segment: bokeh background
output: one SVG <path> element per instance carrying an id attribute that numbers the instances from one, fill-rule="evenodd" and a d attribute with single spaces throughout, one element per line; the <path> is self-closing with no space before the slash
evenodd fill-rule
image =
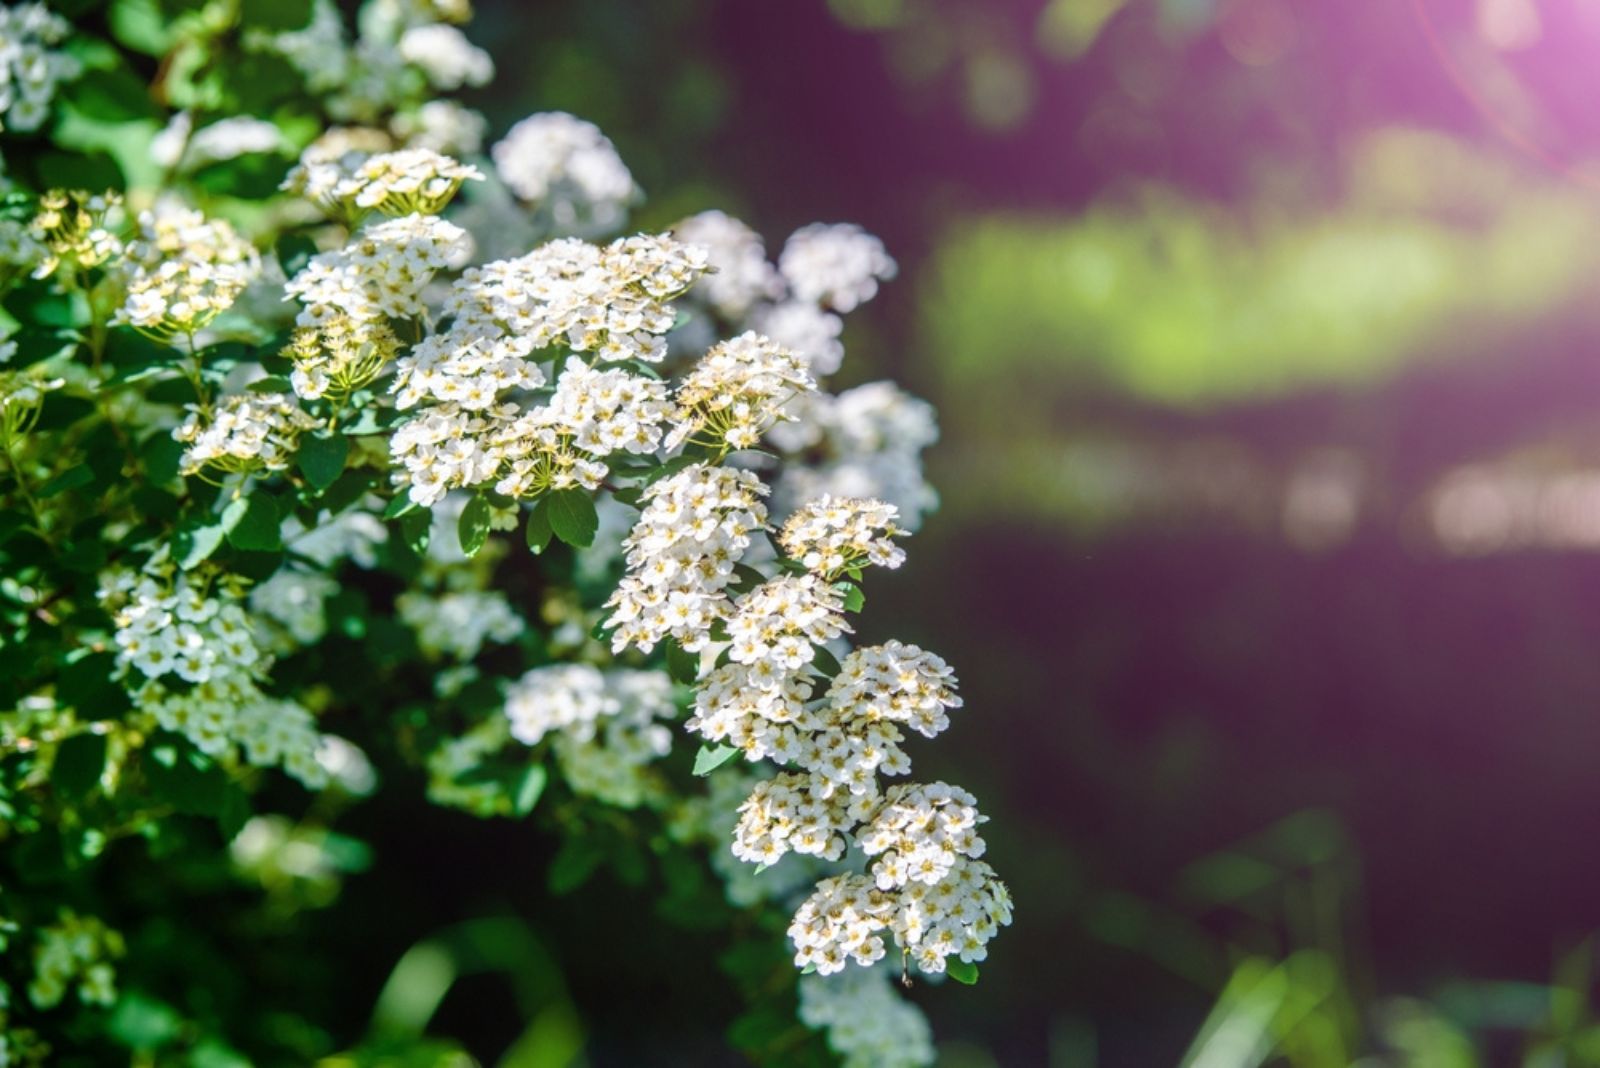
<path id="1" fill-rule="evenodd" d="M 1600 555 L 1600 120 L 1600 2 L 1587 0 L 478 0 L 472 36 L 494 52 L 501 78 L 479 104 L 501 129 L 531 110 L 567 109 L 612 136 L 649 197 L 634 224 L 660 227 L 709 206 L 734 210 L 777 246 L 808 221 L 857 221 L 885 239 L 901 276 L 849 324 L 843 385 L 889 376 L 938 405 L 944 435 L 929 460 L 944 505 L 910 544 L 910 565 L 873 581 L 863 634 L 925 643 L 958 667 L 968 704 L 945 741 L 914 753 L 920 769 L 969 785 L 989 812 L 992 862 L 1012 883 L 1019 912 L 973 988 L 918 986 L 950 1065 L 1064 1066 L 1600 1063 L 1590 1004 L 1591 933 L 1600 923 Z M 446 923 L 483 913 L 484 897 L 527 886 L 517 904 L 566 971 L 567 992 L 595 1063 L 723 1063 L 726 1048 L 693 1027 L 733 999 L 709 963 L 719 946 L 686 933 L 636 945 L 650 906 L 603 879 L 574 901 L 543 896 L 545 856 L 507 830 L 472 830 L 419 804 L 403 850 L 383 848 L 394 827 L 356 828 L 380 859 L 346 894 Z M 466 979 L 444 1004 L 440 1025 L 492 1048 L 522 1028 L 503 981 Z M 366 955 L 380 977 L 407 946 L 362 932 L 328 931 L 330 951 Z M 592 922 L 597 909 L 638 916 L 618 934 Z M 332 989 L 357 1014 L 374 992 Z"/>

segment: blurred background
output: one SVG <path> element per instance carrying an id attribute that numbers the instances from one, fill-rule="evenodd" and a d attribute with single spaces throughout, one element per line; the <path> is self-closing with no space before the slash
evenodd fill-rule
<path id="1" fill-rule="evenodd" d="M 741 214 L 776 250 L 792 228 L 813 221 L 856 221 L 886 240 L 901 276 L 849 324 L 843 385 L 889 376 L 938 405 L 944 435 L 929 460 L 944 505 L 911 543 L 908 567 L 874 579 L 862 636 L 925 643 L 958 668 L 967 702 L 946 743 L 915 751 L 919 769 L 972 787 L 990 815 L 991 860 L 1014 888 L 1019 922 L 997 941 L 977 988 L 918 986 L 950 1065 L 1600 1064 L 1590 1009 L 1591 932 L 1600 924 L 1600 714 L 1600 168 L 1600 0 L 569 0 L 478 0 L 472 37 L 493 51 L 501 77 L 481 105 L 499 131 L 531 110 L 567 109 L 607 131 L 649 196 L 634 224 L 658 228 L 710 206 Z M 681 1000 L 729 999 L 710 967 L 668 979 L 625 945 L 585 957 L 589 900 L 529 906 L 591 1035 L 622 1034 L 696 1064 L 696 1037 L 672 1030 Z M 420 806 L 415 826 L 468 873 L 502 870 L 508 859 Z M 430 873 L 390 871 L 381 893 L 420 893 Z M 450 921 L 459 896 L 440 892 L 436 919 Z M 542 857 L 523 861 L 536 895 Z"/>

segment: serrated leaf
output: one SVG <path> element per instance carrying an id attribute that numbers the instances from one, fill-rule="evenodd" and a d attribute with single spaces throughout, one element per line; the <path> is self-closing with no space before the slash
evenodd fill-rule
<path id="1" fill-rule="evenodd" d="M 469 557 L 473 556 L 482 549 L 487 540 L 491 524 L 492 510 L 487 499 L 480 495 L 474 495 L 466 504 L 458 520 L 457 530 L 459 543 L 463 553 Z"/>
<path id="2" fill-rule="evenodd" d="M 258 490 L 245 497 L 232 500 L 222 513 L 221 526 L 230 544 L 241 550 L 270 551 L 281 549 L 281 518 L 277 502 L 269 494 Z"/>
<path id="3" fill-rule="evenodd" d="M 104 769 L 107 747 L 106 735 L 85 731 L 69 737 L 59 745 L 51 772 L 51 785 L 66 798 L 80 798 L 96 785 Z"/>
<path id="4" fill-rule="evenodd" d="M 703 744 L 697 753 L 694 763 L 693 772 L 696 776 L 705 776 L 727 763 L 740 754 L 741 750 L 736 747 L 723 745 L 714 746 Z"/>
<path id="5" fill-rule="evenodd" d="M 977 983 L 979 978 L 979 970 L 976 964 L 963 961 L 956 957 L 946 958 L 946 971 L 950 978 L 965 985 L 973 985 Z"/>
<path id="6" fill-rule="evenodd" d="M 546 499 L 550 524 L 554 535 L 564 542 L 579 549 L 591 545 L 598 528 L 598 517 L 593 501 L 585 491 L 575 488 L 552 492 Z"/>
<path id="7" fill-rule="evenodd" d="M 528 548 L 536 555 L 542 554 L 553 536 L 546 500 L 540 499 L 529 513 L 526 525 L 525 535 Z"/>
<path id="8" fill-rule="evenodd" d="M 343 472 L 349 451 L 349 440 L 341 436 L 305 435 L 301 440 L 297 458 L 297 465 L 309 484 L 320 493 L 333 484 Z"/>
<path id="9" fill-rule="evenodd" d="M 850 582 L 840 582 L 834 584 L 834 589 L 843 595 L 843 608 L 849 612 L 859 612 L 864 608 L 865 600 L 864 593 L 860 586 Z"/>

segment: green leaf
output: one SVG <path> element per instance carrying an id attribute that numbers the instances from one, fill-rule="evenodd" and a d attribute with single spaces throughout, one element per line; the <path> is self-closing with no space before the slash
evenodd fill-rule
<path id="1" fill-rule="evenodd" d="M 167 432 L 158 432 L 145 441 L 139 448 L 139 454 L 147 476 L 153 485 L 162 485 L 170 482 L 177 476 L 184 447 L 182 443 L 177 441 Z"/>
<path id="2" fill-rule="evenodd" d="M 285 377 L 269 375 L 251 382 L 246 388 L 251 392 L 261 394 L 282 394 L 292 392 L 293 387 L 291 381 Z"/>
<path id="3" fill-rule="evenodd" d="M 474 495 L 467 503 L 459 517 L 457 530 L 459 543 L 463 553 L 469 557 L 473 556 L 482 549 L 488 538 L 493 510 L 486 498 L 481 495 Z"/>
<path id="4" fill-rule="evenodd" d="M 266 492 L 258 490 L 245 497 L 232 500 L 222 513 L 221 524 L 229 542 L 236 548 L 244 550 L 270 551 L 282 548 L 281 531 L 281 518 L 277 502 Z"/>
<path id="5" fill-rule="evenodd" d="M 554 535 L 567 544 L 580 548 L 591 545 L 598 526 L 598 518 L 593 501 L 585 491 L 575 488 L 553 492 L 547 497 L 549 521 Z"/>
<path id="6" fill-rule="evenodd" d="M 817 645 L 814 649 L 814 656 L 811 667 L 825 678 L 833 679 L 843 669 L 836 657 L 824 647 Z"/>
<path id="7" fill-rule="evenodd" d="M 543 792 L 548 778 L 546 769 L 541 765 L 531 765 L 523 772 L 513 797 L 513 812 L 519 816 L 525 816 L 534 808 Z"/>
<path id="8" fill-rule="evenodd" d="M 127 992 L 118 1000 L 107 1024 L 107 1031 L 116 1042 L 131 1049 L 147 1052 L 152 1051 L 177 1040 L 183 1029 L 182 1018 L 171 1006 L 137 992 Z"/>
<path id="9" fill-rule="evenodd" d="M 308 235 L 297 233 L 290 233 L 280 237 L 275 246 L 275 251 L 286 277 L 291 278 L 301 270 L 318 251 L 316 244 Z"/>
<path id="10" fill-rule="evenodd" d="M 240 7 L 240 22 L 242 26 L 259 27 L 271 31 L 292 31 L 305 28 L 311 21 L 313 6 L 311 0 L 242 0 Z"/>
<path id="11" fill-rule="evenodd" d="M 693 773 L 697 776 L 706 776 L 739 755 L 741 751 L 736 747 L 724 745 L 713 746 L 704 743 L 698 751 L 694 762 Z"/>
<path id="12" fill-rule="evenodd" d="M 734 580 L 728 587 L 729 593 L 741 594 L 756 588 L 766 581 L 766 576 L 753 567 L 743 564 L 734 564 Z"/>
<path id="13" fill-rule="evenodd" d="M 420 507 L 411 498 L 408 493 L 404 493 L 391 499 L 385 509 L 383 519 L 395 519 L 405 515 Z"/>
<path id="14" fill-rule="evenodd" d="M 300 470 L 312 487 L 320 493 L 333 484 L 343 472 L 349 451 L 349 440 L 341 436 L 305 435 L 301 440 L 296 462 Z"/>
<path id="15" fill-rule="evenodd" d="M 565 840 L 553 860 L 547 876 L 548 888 L 552 894 L 563 895 L 579 888 L 591 877 L 604 858 L 604 850 L 592 835 L 576 835 Z"/>
<path id="16" fill-rule="evenodd" d="M 692 685 L 697 681 L 700 661 L 699 655 L 685 650 L 674 640 L 669 639 L 665 644 L 666 663 L 669 675 L 676 682 L 686 685 Z"/>
<path id="17" fill-rule="evenodd" d="M 859 612 L 864 608 L 865 596 L 860 586 L 850 582 L 840 582 L 834 584 L 834 589 L 843 595 L 844 603 L 844 609 L 849 612 Z"/>
<path id="18" fill-rule="evenodd" d="M 399 521 L 400 531 L 406 545 L 418 554 L 425 551 L 430 541 L 433 515 L 431 511 L 426 509 L 419 509 L 401 514 Z"/>
<path id="19" fill-rule="evenodd" d="M 546 499 L 541 499 L 535 505 L 528 515 L 526 527 L 526 541 L 529 549 L 536 555 L 542 554 L 553 536 Z"/>
<path id="20" fill-rule="evenodd" d="M 96 785 L 104 769 L 107 749 L 106 735 L 90 732 L 84 732 L 70 736 L 59 745 L 51 773 L 51 782 L 55 789 L 68 798 L 81 797 Z"/>
<path id="21" fill-rule="evenodd" d="M 954 980 L 965 985 L 974 985 L 978 982 L 979 972 L 977 965 L 963 961 L 956 957 L 946 958 L 946 973 Z"/>
<path id="22" fill-rule="evenodd" d="M 181 569 L 188 570 L 194 568 L 210 557 L 223 542 L 225 534 L 222 526 L 209 518 L 204 522 L 192 522 L 180 527 L 174 535 L 174 554 Z"/>
<path id="23" fill-rule="evenodd" d="M 78 488 L 91 483 L 94 479 L 93 471 L 86 465 L 77 465 L 50 479 L 39 487 L 36 496 L 41 499 L 48 499 L 68 490 Z"/>
<path id="24" fill-rule="evenodd" d="M 165 731 L 156 733 L 142 752 L 142 768 L 152 796 L 180 812 L 216 818 L 223 811 L 228 783 L 226 776 L 216 764 L 180 736 Z"/>

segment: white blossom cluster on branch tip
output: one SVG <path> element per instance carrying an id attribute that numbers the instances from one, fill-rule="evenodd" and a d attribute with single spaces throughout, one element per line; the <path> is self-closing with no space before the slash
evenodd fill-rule
<path id="1" fill-rule="evenodd" d="M 605 232 L 619 226 L 638 193 L 634 180 L 609 139 L 595 125 L 559 111 L 532 115 L 515 124 L 490 151 L 501 180 L 520 198 L 536 206 L 566 232 Z"/>
<path id="2" fill-rule="evenodd" d="M 662 672 L 619 669 L 604 671 L 583 662 L 533 668 L 507 689 L 505 708 L 512 737 L 530 747 L 549 739 L 569 786 L 576 792 L 625 808 L 637 807 L 649 787 L 644 769 L 671 751 L 671 731 L 663 722 L 676 714 L 670 679 Z"/>
<path id="3" fill-rule="evenodd" d="M 311 788 L 325 784 L 328 774 L 317 757 L 325 742 L 309 712 L 294 701 L 270 696 L 260 689 L 272 659 L 259 647 L 239 582 L 219 574 L 209 589 L 197 584 L 197 577 L 158 555 L 140 573 L 125 569 L 108 571 L 102 578 L 99 597 L 115 623 L 114 642 L 124 685 L 136 705 L 156 726 L 185 736 L 200 752 L 230 761 L 241 757 L 255 766 L 279 766 Z"/>
<path id="4" fill-rule="evenodd" d="M 824 1031 L 829 1047 L 841 1055 L 843 1068 L 921 1068 L 934 1062 L 933 1036 L 926 1016 L 915 1006 L 898 996 L 891 987 L 890 969 L 880 966 L 853 970 L 849 974 L 834 976 L 808 975 L 799 979 L 799 1019 L 811 1028 Z"/>
<path id="5" fill-rule="evenodd" d="M 126 298 L 118 313 L 118 319 L 159 340 L 193 334 L 228 308 L 261 270 L 260 254 L 225 221 L 206 219 L 201 213 L 171 202 L 139 214 L 138 235 L 125 249 Z"/>
<path id="6" fill-rule="evenodd" d="M 769 866 L 790 852 L 838 862 L 855 844 L 871 869 L 824 879 L 796 914 L 789 929 L 798 965 L 832 975 L 852 961 L 867 966 L 886 956 L 888 938 L 923 972 L 943 972 L 950 955 L 969 963 L 985 958 L 987 941 L 1010 919 L 1010 894 L 981 858 L 986 848 L 975 830 L 983 820 L 970 793 L 942 783 L 879 786 L 879 776 L 909 773 L 902 726 L 932 738 L 948 725 L 947 710 L 960 707 L 952 672 L 939 657 L 897 642 L 850 653 L 822 697 L 813 701 L 818 651 L 848 632 L 843 595 L 831 580 L 838 573 L 872 563 L 897 566 L 904 557 L 890 539 L 896 533 L 894 508 L 873 500 L 822 500 L 796 513 L 779 541 L 801 572 L 781 573 L 731 598 L 723 590 L 754 534 L 765 529 L 764 517 L 741 515 L 735 538 L 709 557 L 698 547 L 722 531 L 721 498 L 701 481 L 716 468 L 690 468 L 652 493 L 627 543 L 629 570 L 614 600 L 615 646 L 648 646 L 670 635 L 688 650 L 721 649 L 726 662 L 702 675 L 689 728 L 711 743 L 732 743 L 750 760 L 766 759 L 793 768 L 757 785 L 741 807 L 731 848 L 744 861 Z M 763 487 L 746 472 L 738 472 L 740 488 L 755 497 Z"/>
<path id="7" fill-rule="evenodd" d="M 84 67 L 77 58 L 57 49 L 72 29 L 70 23 L 40 3 L 27 3 L 11 7 L 0 6 L 0 128 L 27 131 L 39 128 L 49 114 L 49 105 L 60 83 L 78 76 Z"/>

